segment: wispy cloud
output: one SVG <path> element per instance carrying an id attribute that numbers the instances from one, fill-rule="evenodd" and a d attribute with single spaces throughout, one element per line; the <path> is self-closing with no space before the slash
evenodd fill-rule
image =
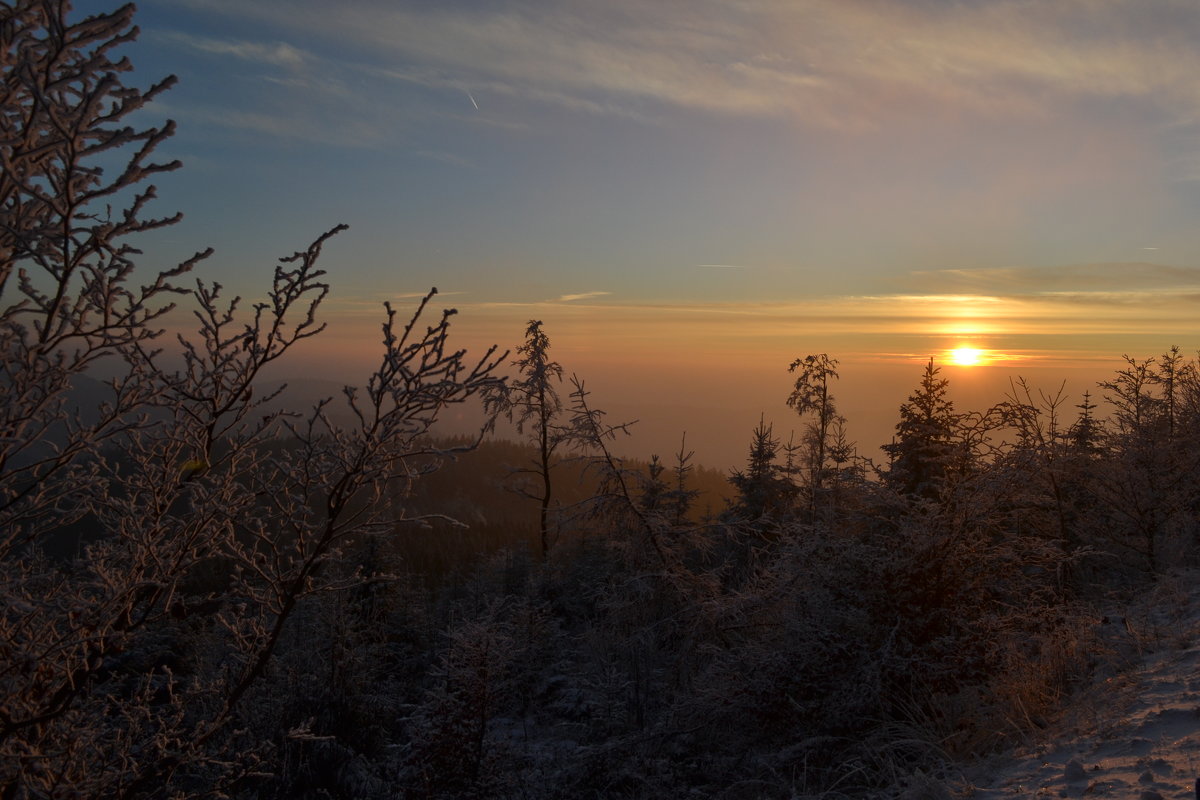
<path id="1" fill-rule="evenodd" d="M 166 31 L 152 34 L 173 44 L 179 44 L 210 55 L 231 56 L 242 60 L 267 64 L 280 67 L 301 68 L 312 58 L 299 48 L 285 42 L 256 42 L 243 40 L 200 37 L 177 31 Z"/>
<path id="2" fill-rule="evenodd" d="M 572 302 L 582 300 L 586 300 L 609 295 L 612 293 L 604 290 L 589 292 L 569 294 L 565 294 L 557 298 L 556 302 Z"/>
<path id="3" fill-rule="evenodd" d="M 806 125 L 875 126 L 900 113 L 918 113 L 930 102 L 1002 118 L 1014 114 L 1051 114 L 1071 99 L 1144 99 L 1166 119 L 1189 122 L 1200 121 L 1200 52 L 1194 47 L 1198 22 L 1182 3 L 1135 0 L 1077 0 L 1040 4 L 1009 0 L 982 3 L 895 3 L 810 0 L 806 2 L 690 0 L 535 3 L 519 2 L 480 5 L 341 3 L 336 14 L 317 1 L 184 0 L 194 5 L 339 39 L 420 81 L 469 82 L 533 99 L 600 111 L 679 107 L 724 113 L 791 116 Z"/>
<path id="4" fill-rule="evenodd" d="M 178 31 L 151 30 L 149 38 L 172 47 L 185 47 L 214 62 L 214 72 L 225 76 L 218 99 L 207 97 L 182 105 L 172 105 L 170 96 L 155 106 L 183 120 L 283 140 L 294 140 L 341 147 L 370 147 L 394 142 L 397 124 L 377 102 L 365 94 L 360 83 L 348 71 L 328 59 L 284 41 L 202 37 Z M 250 72 L 226 66 L 230 58 L 256 65 L 257 70 Z"/>
<path id="5" fill-rule="evenodd" d="M 915 272 L 911 274 L 911 284 L 917 287 L 940 292 L 985 292 L 1005 294 L 1035 294 L 1070 293 L 1091 296 L 1117 291 L 1147 292 L 1162 289 L 1200 288 L 1200 269 L 1139 262 L 1116 262 L 1048 267 L 1019 267 L 976 269 L 950 269 Z"/>
<path id="6" fill-rule="evenodd" d="M 336 314 L 359 314 L 366 313 L 377 316 L 387 301 L 397 305 L 425 298 L 429 292 L 420 292 L 379 293 L 371 295 L 355 295 L 341 296 L 333 295 L 326 301 L 324 307 L 328 312 Z M 432 302 L 436 304 L 443 298 L 463 295 L 467 292 L 459 291 L 443 292 L 439 291 Z"/>
<path id="7" fill-rule="evenodd" d="M 159 102 L 155 109 L 186 121 L 283 140 L 299 140 L 340 147 L 370 147 L 388 140 L 388 130 L 367 118 L 346 119 L 339 127 L 331 128 L 322 119 L 306 116 L 298 117 L 273 110 L 242 110 L 195 104 L 186 107 Z"/>
<path id="8" fill-rule="evenodd" d="M 748 269 L 748 267 L 744 265 L 713 264 L 699 264 L 695 266 L 702 268 L 721 269 L 726 269 L 739 270 Z"/>
<path id="9" fill-rule="evenodd" d="M 1068 330 L 1133 330 L 1140 326 L 1175 329 L 1182 325 L 1190 332 L 1200 301 L 1200 292 L 1185 294 L 1170 291 L 1150 292 L 1063 293 L 1017 296 L 934 294 L 900 294 L 830 297 L 798 302 L 613 303 L 600 306 L 575 306 L 558 299 L 532 303 L 487 301 L 465 305 L 481 312 L 561 309 L 596 318 L 658 317 L 668 322 L 673 319 L 708 320 L 720 325 L 740 325 L 755 318 L 776 327 L 778 336 L 785 338 L 793 329 L 841 331 L 867 330 L 882 333 L 892 330 L 907 333 L 957 326 L 956 330 L 1004 331 L 1027 334 Z"/>
<path id="10" fill-rule="evenodd" d="M 994 359 L 1034 364 L 1056 359 L 1076 362 L 1111 359 L 1125 351 L 1153 354 L 1174 343 L 1185 345 L 1194 338 L 1195 320 L 1200 310 L 1200 286 L 1192 292 L 1163 287 L 1016 293 L 1010 283 L 1004 292 L 958 292 L 953 290 L 814 298 L 792 302 L 610 303 L 582 304 L 555 301 L 462 303 L 463 318 L 473 330 L 516 329 L 520 321 L 536 315 L 555 330 L 572 331 L 582 341 L 620 342 L 635 337 L 708 352 L 752 354 L 773 353 L 776 360 L 794 357 L 795 342 L 845 355 L 883 359 L 925 358 L 967 344 L 990 351 Z"/>

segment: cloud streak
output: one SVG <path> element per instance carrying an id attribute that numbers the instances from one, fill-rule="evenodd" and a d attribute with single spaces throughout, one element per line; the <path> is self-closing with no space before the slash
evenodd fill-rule
<path id="1" fill-rule="evenodd" d="M 986 349 L 1005 363 L 1093 362 L 1114 359 L 1123 351 L 1152 355 L 1175 343 L 1187 347 L 1195 338 L 1195 320 L 1200 312 L 1200 288 L 1184 293 L 1170 288 L 1132 288 L 1123 290 L 964 294 L 939 292 L 828 297 L 792 302 L 625 303 L 591 304 L 550 301 L 537 303 L 489 302 L 459 304 L 464 322 L 474 331 L 516 330 L 521 320 L 537 315 L 556 331 L 569 332 L 583 344 L 602 339 L 615 348 L 651 340 L 664 345 L 735 358 L 785 362 L 796 346 L 881 361 L 911 358 L 919 360 L 965 345 Z"/>
<path id="2" fill-rule="evenodd" d="M 604 296 L 611 295 L 611 292 L 605 291 L 588 292 L 569 294 L 565 294 L 559 297 L 555 302 L 572 302 L 592 299 Z"/>
<path id="3" fill-rule="evenodd" d="M 1023 267 L 918 271 L 911 274 L 911 283 L 916 287 L 943 292 L 990 292 L 1008 294 L 1043 294 L 1058 293 L 1097 296 L 1110 292 L 1148 292 L 1161 289 L 1200 289 L 1200 269 L 1139 262 L 1123 262 L 1041 267 Z"/>
<path id="4" fill-rule="evenodd" d="M 156 34 L 168 43 L 182 45 L 203 53 L 220 56 L 230 56 L 247 61 L 294 69 L 303 67 L 310 58 L 304 51 L 285 42 L 259 42 L 201 37 L 177 31 Z"/>
<path id="5" fill-rule="evenodd" d="M 916 114 L 931 102 L 1000 118 L 1014 114 L 1053 114 L 1063 101 L 1143 99 L 1168 120 L 1190 123 L 1200 119 L 1200 54 L 1195 47 L 1197 20 L 1178 2 L 1148 4 L 1142 0 L 1078 0 L 1041 4 L 1004 0 L 986 3 L 910 3 L 752 0 L 738 5 L 710 0 L 671 0 L 650 4 L 635 1 L 483 4 L 475 5 L 342 3 L 333 15 L 325 3 L 270 0 L 248 4 L 231 0 L 191 0 L 191 5 L 267 22 L 274 27 L 331 36 L 428 85 L 471 81 L 530 99 L 597 111 L 674 107 L 721 113 L 792 117 L 805 124 L 844 127 L 877 126 L 916 103 Z M 234 54 L 289 59 L 290 51 L 256 50 L 243 44 Z"/>

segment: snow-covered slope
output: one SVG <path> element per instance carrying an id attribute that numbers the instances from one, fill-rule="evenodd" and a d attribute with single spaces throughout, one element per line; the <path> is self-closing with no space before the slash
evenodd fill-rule
<path id="1" fill-rule="evenodd" d="M 959 796 L 988 800 L 1018 797 L 1110 797 L 1146 800 L 1195 798 L 1200 767 L 1200 572 L 1185 572 L 1164 580 L 1155 591 L 1124 613 L 1107 618 L 1107 625 L 1123 630 L 1123 637 L 1109 637 L 1127 650 L 1126 669 L 1099 675 L 1093 685 L 1078 694 L 1058 721 L 1048 727 L 1035 745 L 987 761 L 968 771 Z"/>

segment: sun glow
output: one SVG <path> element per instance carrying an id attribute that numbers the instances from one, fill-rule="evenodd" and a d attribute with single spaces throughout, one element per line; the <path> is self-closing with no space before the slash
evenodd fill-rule
<path id="1" fill-rule="evenodd" d="M 966 347 L 959 347 L 949 351 L 951 363 L 961 366 L 976 366 L 984 363 L 984 351 L 976 348 Z"/>

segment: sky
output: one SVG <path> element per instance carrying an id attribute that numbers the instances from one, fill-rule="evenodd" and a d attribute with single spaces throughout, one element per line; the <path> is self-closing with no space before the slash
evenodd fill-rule
<path id="1" fill-rule="evenodd" d="M 596 405 L 639 423 L 631 453 L 670 452 L 685 429 L 699 460 L 722 468 L 741 462 L 760 413 L 784 433 L 799 422 L 784 405 L 791 383 L 787 364 L 810 353 L 828 353 L 842 362 L 837 389 L 851 435 L 868 451 L 889 438 L 898 410 L 930 356 L 942 365 L 963 408 L 997 402 L 1018 374 L 1053 392 L 1065 379 L 1073 398 L 1120 367 L 1122 353 L 1148 358 L 1174 345 L 1195 353 L 1200 264 L 1200 6 L 1191 0 L 702 0 L 511 2 L 504 0 L 153 0 L 138 7 L 139 40 L 127 48 L 139 86 L 175 73 L 180 83 L 145 111 L 147 120 L 175 119 L 179 133 L 159 151 L 185 167 L 159 180 L 160 210 L 184 212 L 183 222 L 145 241 L 147 266 L 177 261 L 208 245 L 217 249 L 202 274 L 249 298 L 262 297 L 275 262 L 338 223 L 350 224 L 324 251 L 333 292 L 324 312 L 332 327 L 293 361 L 297 375 L 361 381 L 376 356 L 384 299 L 406 309 L 434 285 L 442 304 L 458 308 L 454 334 L 464 346 L 516 348 L 529 318 L 543 319 L 556 359 L 586 380 Z M 950 351 L 966 346 L 983 351 L 977 366 L 956 365 Z M 81 15 L 110 6 L 89 0 L 75 5 Z"/>

